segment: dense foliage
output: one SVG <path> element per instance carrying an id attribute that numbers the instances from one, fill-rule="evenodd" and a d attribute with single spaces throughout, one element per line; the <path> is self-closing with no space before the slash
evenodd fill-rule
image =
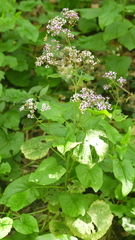
<path id="1" fill-rule="evenodd" d="M 135 187 L 134 183 L 135 177 L 135 168 L 134 157 L 135 153 L 134 106 L 134 79 L 135 75 L 134 62 L 135 36 L 135 21 L 134 17 L 135 7 L 133 1 L 120 1 L 108 0 L 104 1 L 80 0 L 32 0 L 28 1 L 6 0 L 0 0 L 0 30 L 1 34 L 0 45 L 0 62 L 1 66 L 0 77 L 0 110 L 1 114 L 0 123 L 0 176 L 1 180 L 0 217 L 0 239 L 8 240 L 76 240 L 123 239 L 130 240 L 135 238 Z"/>

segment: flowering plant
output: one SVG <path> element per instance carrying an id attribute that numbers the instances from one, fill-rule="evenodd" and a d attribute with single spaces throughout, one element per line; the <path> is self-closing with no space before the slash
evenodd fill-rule
<path id="1" fill-rule="evenodd" d="M 114 215 L 120 217 L 125 221 L 126 210 L 123 208 L 120 216 L 118 203 L 124 200 L 133 189 L 134 177 L 134 172 L 133 163 L 128 152 L 130 148 L 130 143 L 131 129 L 127 123 L 127 131 L 125 135 L 119 132 L 112 124 L 114 120 L 118 123 L 123 121 L 126 117 L 119 112 L 111 106 L 109 97 L 105 97 L 100 94 L 96 94 L 93 89 L 89 89 L 89 82 L 94 79 L 91 75 L 94 68 L 98 62 L 90 51 L 86 50 L 81 51 L 76 49 L 76 47 L 71 45 L 71 40 L 75 38 L 71 30 L 79 19 L 78 14 L 72 10 L 66 8 L 62 10 L 60 17 L 56 17 L 48 22 L 47 29 L 48 35 L 45 40 L 46 42 L 41 56 L 37 57 L 36 64 L 37 68 L 44 64 L 46 72 L 46 68 L 53 67 L 60 77 L 70 85 L 73 85 L 74 93 L 71 92 L 71 96 L 70 101 L 57 101 L 56 99 L 46 95 L 38 100 L 34 97 L 30 98 L 20 107 L 20 111 L 24 110 L 29 111 L 27 115 L 30 120 L 35 121 L 35 125 L 42 130 L 43 134 L 32 138 L 28 140 L 21 146 L 21 150 L 26 159 L 31 160 L 29 165 L 33 167 L 29 173 L 11 183 L 6 190 L 1 201 L 13 211 L 16 212 L 30 205 L 37 199 L 41 201 L 41 208 L 37 211 L 31 214 L 22 214 L 18 213 L 17 217 L 14 221 L 14 228 L 20 231 L 21 234 L 35 234 L 39 233 L 40 237 L 36 235 L 36 240 L 43 239 L 75 240 L 80 239 L 98 240 L 109 231 Z M 103 87 L 105 91 L 110 88 L 123 89 L 123 84 L 127 81 L 121 77 L 116 80 L 116 73 L 111 71 L 104 74 L 104 78 L 109 82 Z M 26 228 L 27 217 L 32 222 L 31 226 Z M 15 184 L 18 192 L 11 193 Z M 38 218 L 38 212 L 43 213 L 42 218 Z M 66 28 L 69 23 L 70 28 Z M 85 86 L 87 81 L 88 87 Z"/>

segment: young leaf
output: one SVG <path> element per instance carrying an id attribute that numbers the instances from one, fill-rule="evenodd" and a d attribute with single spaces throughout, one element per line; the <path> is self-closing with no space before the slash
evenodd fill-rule
<path id="1" fill-rule="evenodd" d="M 65 192 L 61 192 L 59 197 L 60 199 L 60 204 L 62 209 L 64 213 L 72 217 L 76 217 L 80 215 L 84 216 L 87 210 L 88 206 L 88 205 L 87 201 L 84 195 L 77 193 L 73 193 L 75 194 L 69 195 L 69 194 Z"/>
<path id="2" fill-rule="evenodd" d="M 36 219 L 32 216 L 28 214 L 22 214 L 20 217 L 20 219 L 14 220 L 13 225 L 16 231 L 21 233 L 24 234 L 30 234 L 34 232 L 39 232 L 38 225 Z"/>
<path id="3" fill-rule="evenodd" d="M 101 169 L 97 164 L 90 168 L 86 165 L 79 164 L 76 168 L 77 176 L 81 183 L 85 188 L 92 187 L 96 193 L 99 190 L 102 185 L 103 181 L 103 174 Z"/>
<path id="4" fill-rule="evenodd" d="M 8 234 L 11 230 L 13 222 L 13 220 L 12 219 L 8 217 L 3 217 L 5 218 L 0 218 L 0 239 L 3 239 L 7 234 L 8 236 Z"/>
<path id="5" fill-rule="evenodd" d="M 41 185 L 48 185 L 57 181 L 63 176 L 66 171 L 61 165 L 57 165 L 56 159 L 52 157 L 49 157 L 41 162 L 41 163 L 35 172 L 31 173 L 29 178 L 29 182 L 35 182 Z"/>
<path id="6" fill-rule="evenodd" d="M 122 183 L 122 192 L 123 196 L 125 196 L 129 194 L 133 187 L 134 179 L 134 169 L 130 161 L 131 160 L 125 159 L 122 161 L 114 160 L 113 163 L 113 169 L 115 177 Z"/>

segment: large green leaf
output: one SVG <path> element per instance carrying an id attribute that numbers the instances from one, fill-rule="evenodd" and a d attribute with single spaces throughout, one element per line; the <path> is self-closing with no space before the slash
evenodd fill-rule
<path id="1" fill-rule="evenodd" d="M 133 187 L 134 181 L 134 169 L 130 161 L 131 160 L 125 159 L 123 161 L 115 160 L 113 160 L 113 171 L 115 176 L 122 184 L 122 192 L 123 196 L 125 196 L 129 194 Z"/>
<path id="2" fill-rule="evenodd" d="M 66 171 L 61 165 L 57 165 L 56 159 L 52 157 L 49 157 L 41 162 L 41 163 L 35 172 L 31 173 L 29 178 L 29 182 L 35 182 L 41 185 L 47 185 L 53 183 L 57 181 L 63 176 Z"/>
<path id="3" fill-rule="evenodd" d="M 24 145 L 21 146 L 21 150 L 25 157 L 31 160 L 35 160 L 40 159 L 46 156 L 49 150 L 52 145 L 52 141 L 50 141 L 46 142 L 47 138 L 46 136 L 38 136 L 40 137 L 36 137 L 32 138 L 22 144 Z"/>
<path id="4" fill-rule="evenodd" d="M 4 158 L 8 158 L 13 156 L 17 154 L 19 151 L 24 139 L 22 138 L 24 138 L 24 134 L 21 132 L 12 133 L 6 134 L 5 133 L 3 130 L 0 130 L 0 153 L 3 159 Z"/>
<path id="5" fill-rule="evenodd" d="M 16 57 L 7 55 L 7 56 L 4 57 L 4 63 L 3 61 L 2 66 L 10 66 L 8 67 L 12 68 L 16 67 L 18 63 Z"/>
<path id="6" fill-rule="evenodd" d="M 83 216 L 78 217 L 80 218 L 72 218 L 68 216 L 66 218 L 66 223 L 70 230 L 72 234 L 82 239 L 91 240 L 97 240 L 99 239 L 106 233 L 110 226 L 111 225 L 113 216 L 112 215 L 109 206 L 104 201 L 96 200 L 96 201 L 92 203 L 88 211 L 88 214 L 83 217 Z"/>
<path id="7" fill-rule="evenodd" d="M 84 216 L 87 210 L 88 206 L 88 204 L 84 195 L 78 193 L 70 194 L 69 194 L 65 192 L 61 192 L 60 195 L 60 204 L 62 209 L 64 213 L 72 217 L 76 217 L 80 215 Z"/>
<path id="8" fill-rule="evenodd" d="M 106 58 L 106 67 L 108 72 L 111 68 L 111 70 L 116 72 L 119 77 L 123 76 L 124 77 L 128 76 L 127 75 L 128 69 L 131 63 L 131 58 L 130 58 L 126 56 L 120 56 L 114 55 L 110 55 L 110 56 Z"/>
<path id="9" fill-rule="evenodd" d="M 103 38 L 103 33 L 98 33 L 96 34 L 95 34 L 91 36 L 85 37 L 87 36 L 80 36 L 76 42 L 77 46 L 82 49 L 86 49 L 96 51 L 104 51 L 106 50 L 106 46 L 105 42 Z"/>
<path id="10" fill-rule="evenodd" d="M 84 139 L 83 143 L 77 146 L 73 151 L 73 156 L 76 160 L 77 161 L 83 164 L 88 164 L 86 165 L 92 166 L 92 154 L 90 145 L 94 147 L 99 158 L 99 161 L 102 161 L 107 151 L 108 147 L 108 145 L 99 137 L 105 137 L 106 139 L 106 135 L 103 131 L 99 130 L 88 130 L 86 133 L 86 137 Z"/>
<path id="11" fill-rule="evenodd" d="M 25 197 L 25 206 L 29 205 L 31 201 L 32 202 L 35 201 L 38 195 L 38 193 L 36 189 L 34 187 L 32 190 L 33 183 L 29 183 L 28 181 L 29 179 L 29 175 L 24 175 L 24 176 L 17 179 L 10 183 L 5 190 L 1 199 L 0 198 L 0 203 L 3 204 L 7 205 L 6 204 L 10 203 L 11 207 L 15 208 L 15 202 L 11 200 L 17 199 L 18 196 L 17 205 L 18 203 L 17 209 L 20 206 L 22 206 L 21 200 L 22 200 L 24 206 L 23 197 Z M 26 197 L 31 194 L 32 196 L 31 195 L 30 200 L 26 198 Z M 24 193 L 24 194 L 21 193 L 25 192 Z M 20 193 L 20 195 L 17 194 Z M 19 198 L 21 198 L 22 195 L 22 199 Z M 20 200 L 20 204 L 19 202 Z"/>
<path id="12" fill-rule="evenodd" d="M 20 219 L 14 220 L 13 225 L 16 231 L 21 233 L 24 234 L 30 234 L 34 232 L 39 232 L 37 221 L 34 217 L 28 214 L 22 214 L 20 217 Z"/>
<path id="13" fill-rule="evenodd" d="M 120 36 L 118 40 L 119 40 L 120 43 L 124 45 L 124 47 L 125 47 L 130 51 L 134 49 L 135 47 L 135 27 L 132 28 L 126 33 L 122 36 Z"/>
<path id="14" fill-rule="evenodd" d="M 113 39 L 115 39 L 125 34 L 126 33 L 128 33 L 128 29 L 132 24 L 127 20 L 122 21 L 122 20 L 118 18 L 118 21 L 116 18 L 116 21 L 115 21 L 111 24 L 106 27 L 105 29 L 104 36 L 104 38 L 105 42 L 106 40 L 108 41 L 109 39 L 109 41 Z"/>
<path id="15" fill-rule="evenodd" d="M 36 1 L 32 0 L 30 1 L 21 1 L 17 7 L 17 9 L 18 9 L 25 12 L 29 12 L 37 5 L 42 5 L 42 2 L 39 0 Z"/>
<path id="16" fill-rule="evenodd" d="M 25 19 L 21 18 L 20 19 L 20 27 L 19 25 L 16 29 L 22 38 L 26 38 L 34 42 L 36 42 L 38 38 L 39 34 L 38 29 L 29 21 Z"/>
<path id="17" fill-rule="evenodd" d="M 26 190 L 21 192 L 18 192 L 11 196 L 6 205 L 6 206 L 11 207 L 9 208 L 13 211 L 18 211 L 23 208 L 29 205 L 34 201 L 36 200 L 39 195 L 38 191 L 35 189 L 30 189 L 30 188 Z"/>
<path id="18" fill-rule="evenodd" d="M 102 30 L 105 26 L 106 26 L 112 23 L 113 21 L 114 23 L 114 21 L 118 15 L 118 13 L 122 11 L 123 9 L 123 5 L 118 4 L 113 0 L 109 1 L 111 0 L 106 0 L 103 5 L 100 11 L 99 16 L 99 24 Z"/>
<path id="19" fill-rule="evenodd" d="M 98 165 L 94 165 L 94 166 L 90 168 L 86 165 L 79 164 L 76 168 L 77 176 L 81 183 L 85 188 L 92 187 L 96 193 L 99 190 L 102 185 L 103 181 L 103 174 L 101 169 Z"/>
<path id="20" fill-rule="evenodd" d="M 8 234 L 11 230 L 13 222 L 13 220 L 12 219 L 8 217 L 3 217 L 5 218 L 0 218 L 0 239 L 3 239 L 7 234 L 8 236 Z"/>
<path id="21" fill-rule="evenodd" d="M 80 9 L 76 9 L 74 10 L 80 12 L 81 17 L 87 19 L 92 19 L 96 17 L 98 17 L 100 10 L 99 8 L 82 8 Z"/>

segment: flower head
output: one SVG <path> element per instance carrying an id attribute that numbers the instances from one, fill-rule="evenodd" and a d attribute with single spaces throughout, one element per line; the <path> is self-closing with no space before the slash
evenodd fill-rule
<path id="1" fill-rule="evenodd" d="M 108 101 L 109 98 L 107 96 L 106 98 L 101 95 L 98 95 L 94 94 L 94 91 L 86 88 L 84 88 L 79 92 L 81 92 L 80 94 L 78 93 L 74 94 L 71 98 L 71 101 L 78 102 L 79 100 L 80 104 L 80 107 L 79 107 L 82 113 L 84 113 L 87 109 L 88 108 L 99 110 L 111 110 L 111 105 Z"/>

